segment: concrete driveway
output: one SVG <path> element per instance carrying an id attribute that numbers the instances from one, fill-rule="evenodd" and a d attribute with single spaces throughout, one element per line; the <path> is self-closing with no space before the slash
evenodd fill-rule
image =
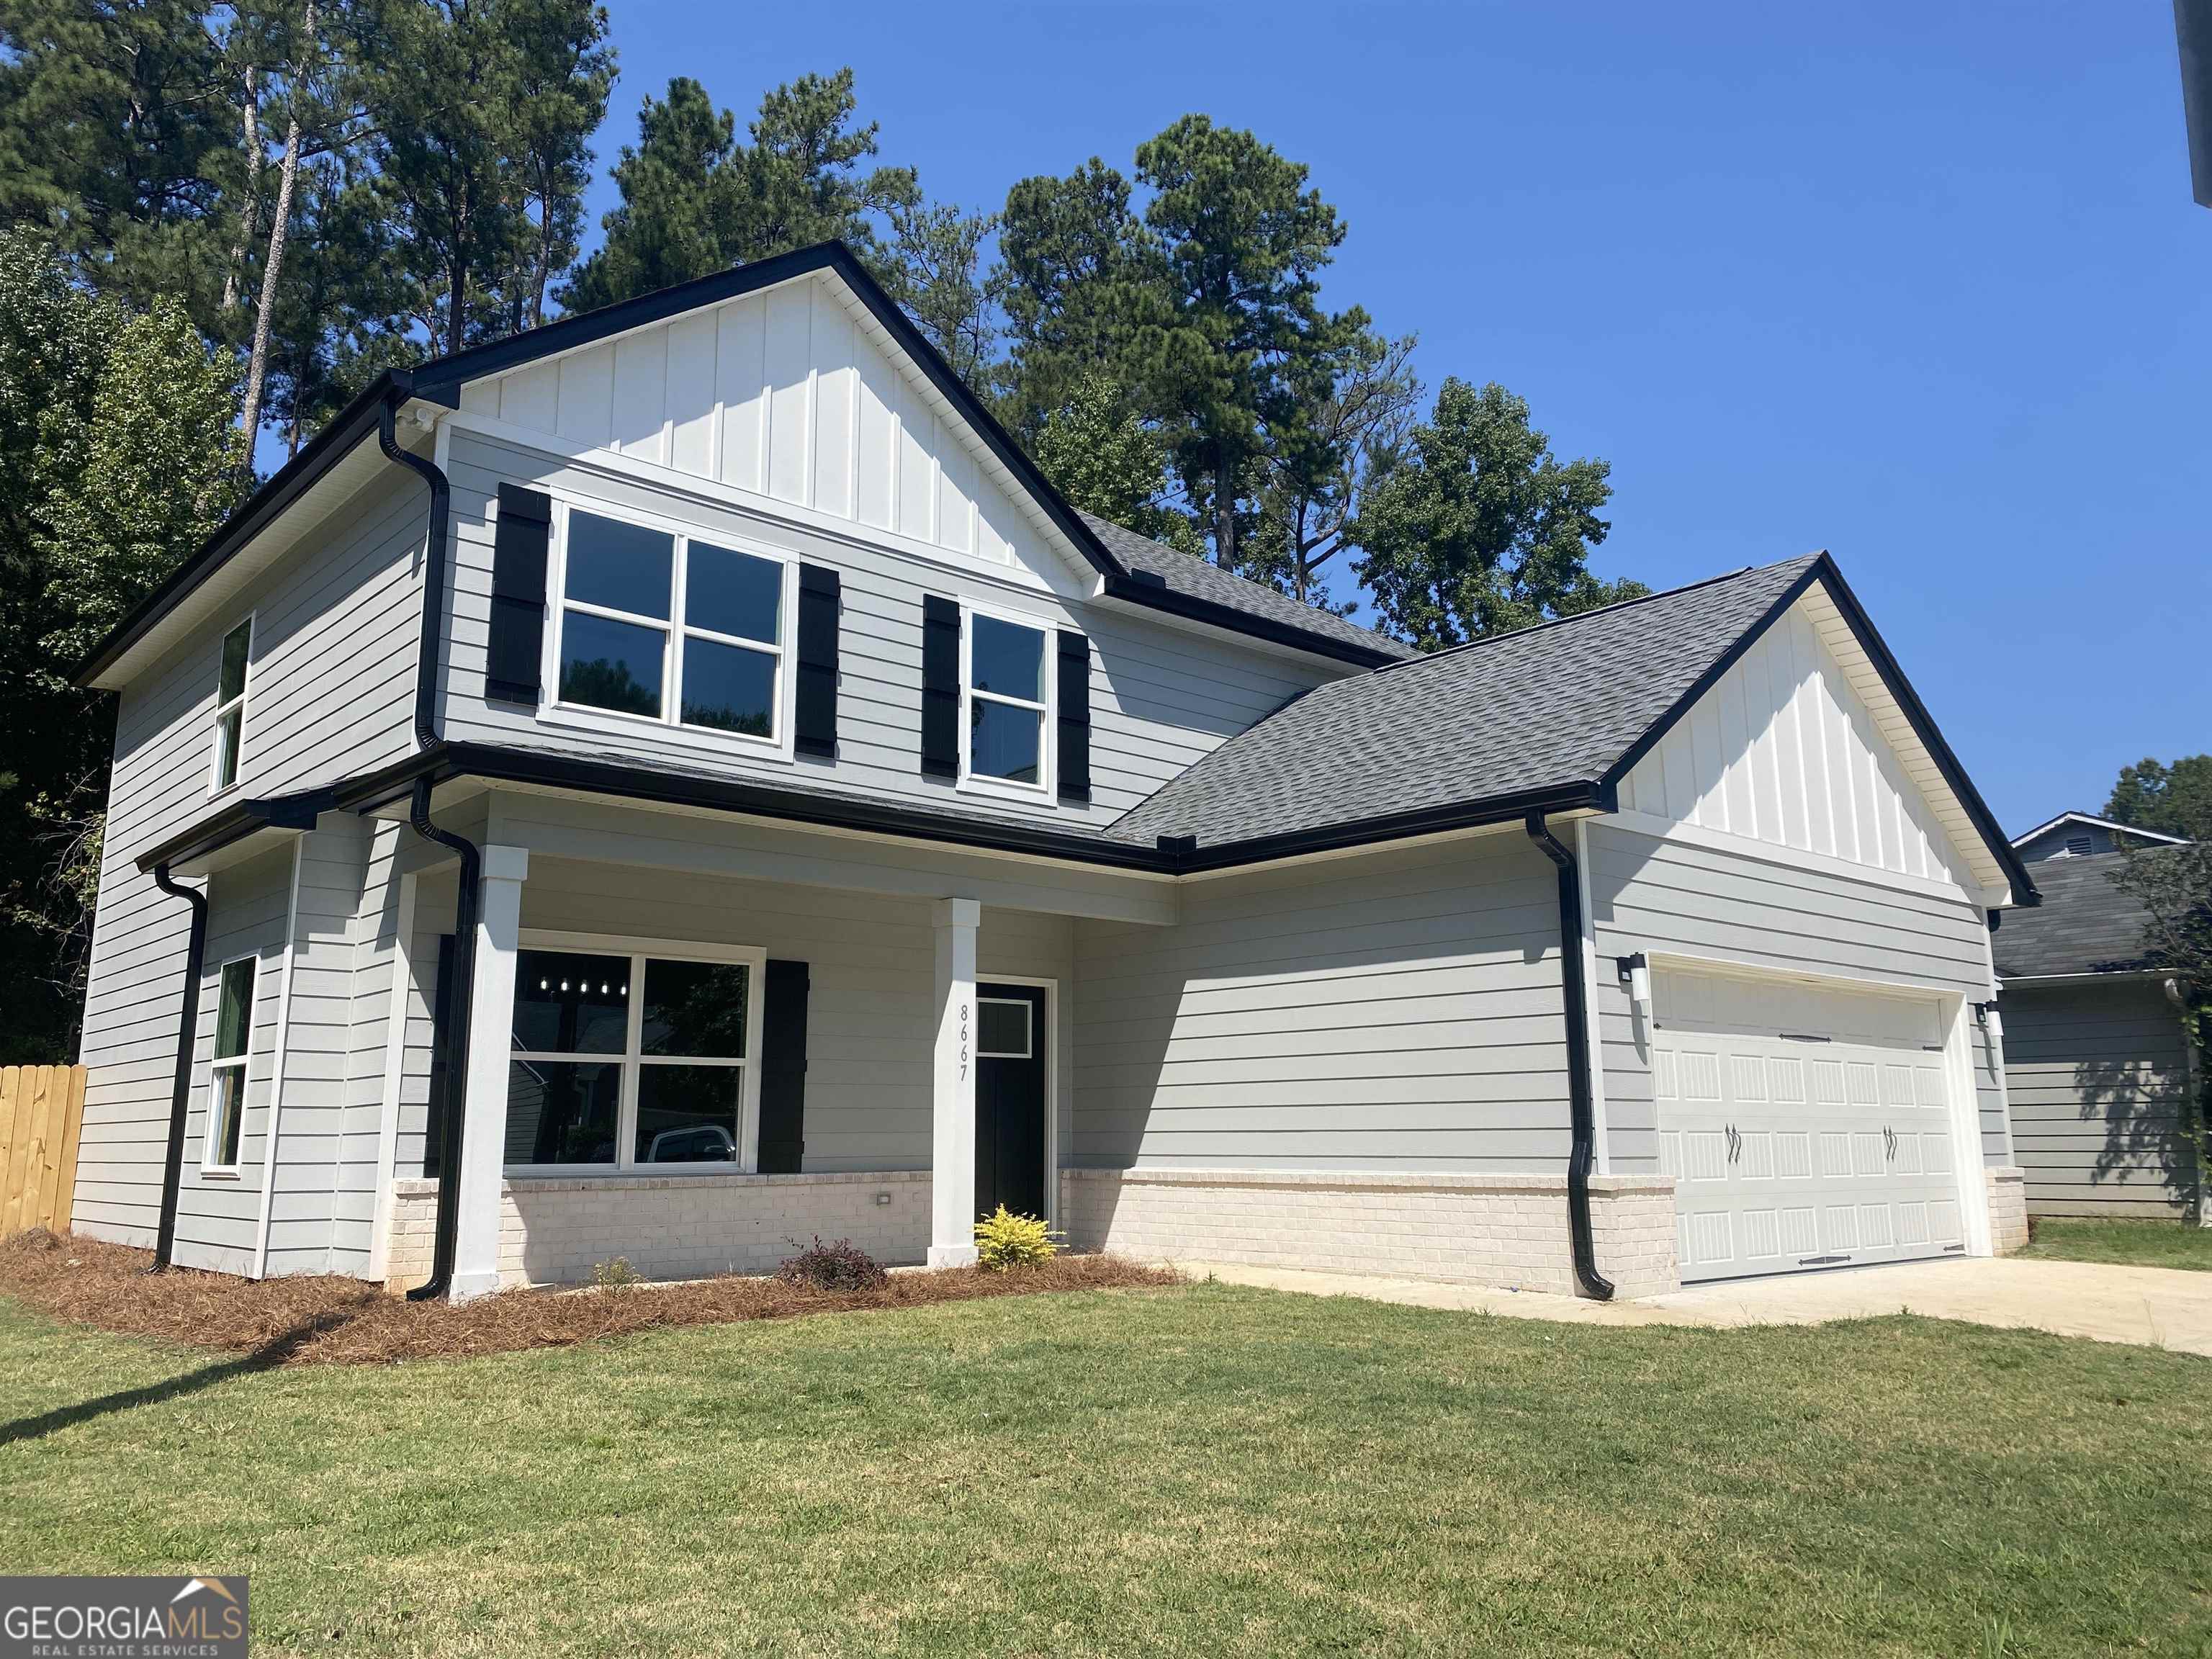
<path id="1" fill-rule="evenodd" d="M 1176 1262 L 1182 1271 L 1231 1282 L 1318 1294 L 1341 1294 L 1411 1305 L 1463 1310 L 1583 1324 L 1725 1327 L 1807 1323 L 1909 1312 L 1918 1315 L 2212 1355 L 2212 1273 L 2063 1261 L 1961 1259 L 1867 1267 L 1701 1285 L 1639 1301 L 1599 1304 L 1576 1298 L 1397 1279 L 1370 1278 L 1205 1262 Z"/>

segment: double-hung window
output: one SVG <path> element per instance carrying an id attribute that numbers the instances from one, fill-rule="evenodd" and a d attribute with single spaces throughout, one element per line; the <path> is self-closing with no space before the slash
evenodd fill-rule
<path id="1" fill-rule="evenodd" d="M 216 698 L 213 722 L 213 752 L 210 771 L 210 792 L 228 788 L 237 781 L 242 740 L 253 621 L 250 616 L 225 635 L 221 646 Z"/>
<path id="2" fill-rule="evenodd" d="M 565 513 L 559 572 L 555 674 L 557 702 L 567 708 L 641 718 L 672 726 L 730 734 L 785 749 L 789 747 L 788 623 L 793 564 L 697 538 L 569 508 Z"/>
<path id="3" fill-rule="evenodd" d="M 234 1171 L 239 1161 L 258 959 L 250 956 L 225 962 L 220 972 L 216 1024 L 204 1143 L 203 1169 L 212 1171 Z"/>
<path id="4" fill-rule="evenodd" d="M 759 984 L 763 953 L 743 949 L 708 952 L 676 945 L 635 950 L 570 948 L 566 941 L 540 939 L 519 952 L 505 1139 L 507 1164 L 548 1170 L 583 1166 L 609 1170 L 685 1165 L 750 1170 L 757 1158 Z"/>
<path id="5" fill-rule="evenodd" d="M 962 777 L 985 788 L 1049 793 L 1052 725 L 1047 646 L 1051 633 L 1048 628 L 970 610 L 963 631 Z"/>

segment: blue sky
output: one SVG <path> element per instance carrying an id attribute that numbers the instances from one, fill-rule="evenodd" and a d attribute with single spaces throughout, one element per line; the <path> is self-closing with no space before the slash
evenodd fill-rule
<path id="1" fill-rule="evenodd" d="M 1130 5 L 704 7 L 691 0 L 609 0 L 623 72 L 599 149 L 603 170 L 634 130 L 640 99 L 686 72 L 745 118 L 775 82 L 851 64 L 864 116 L 881 122 L 884 159 L 915 165 L 932 198 L 996 208 L 1014 179 L 1101 156 L 1127 169 L 1135 144 L 1188 110 L 1250 128 L 1311 172 L 1350 228 L 1326 298 L 1364 306 L 1387 331 L 1419 333 L 1425 379 L 1498 380 L 1528 398 L 1560 455 L 1601 454 L 1613 463 L 1613 532 L 1594 566 L 1662 587 L 1823 546 L 1832 550 L 2002 822 L 2016 832 L 2065 807 L 2100 808 L 2120 764 L 2212 750 L 2212 702 L 2200 653 L 2212 647 L 2204 379 L 2212 346 L 2212 214 L 2191 202 L 2171 12 L 2166 5 L 1227 7 Z"/>

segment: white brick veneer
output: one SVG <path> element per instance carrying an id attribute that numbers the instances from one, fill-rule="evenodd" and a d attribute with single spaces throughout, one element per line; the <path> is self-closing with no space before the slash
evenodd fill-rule
<path id="1" fill-rule="evenodd" d="M 917 1264 L 926 1256 L 930 1229 L 928 1171 L 758 1176 L 617 1176 L 507 1181 L 502 1186 L 499 1259 L 501 1285 L 586 1283 L 596 1265 L 623 1256 L 645 1278 L 697 1278 L 723 1273 L 765 1273 L 817 1234 L 829 1242 L 847 1238 L 886 1265 Z M 428 1278 L 432 1255 L 438 1182 L 404 1179 L 395 1183 L 386 1273 L 386 1285 L 399 1289 Z"/>
<path id="2" fill-rule="evenodd" d="M 1574 1295 L 1564 1176 L 1135 1169 L 1062 1171 L 1061 1223 L 1072 1249 L 1108 1250 L 1146 1258 L 1209 1260 L 1355 1273 L 1415 1277 Z M 1598 1267 L 1624 1298 L 1679 1289 L 1672 1178 L 1601 1175 L 1591 1179 L 1593 1234 Z"/>
<path id="3" fill-rule="evenodd" d="M 1989 1194 L 1992 1254 L 2002 1256 L 2023 1248 L 2030 1242 L 2025 1192 L 2026 1170 L 2015 1166 L 1992 1166 L 1985 1169 L 1985 1180 Z"/>

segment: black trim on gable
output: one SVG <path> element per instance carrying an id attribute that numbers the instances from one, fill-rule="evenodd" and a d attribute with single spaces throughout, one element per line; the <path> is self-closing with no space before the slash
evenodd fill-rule
<path id="1" fill-rule="evenodd" d="M 1607 811 L 1617 810 L 1617 786 L 1782 615 L 1816 583 L 1823 586 L 1879 673 L 2006 876 L 2016 902 L 2027 907 L 2039 904 L 2041 897 L 2024 865 L 1972 784 L 1829 554 L 1824 550 L 1681 696 L 1607 771 L 1599 782 Z"/>
<path id="2" fill-rule="evenodd" d="M 1109 576 L 1103 586 L 1107 597 L 1370 669 L 1419 660 L 1307 630 L 1176 590 L 1150 573 Z"/>

